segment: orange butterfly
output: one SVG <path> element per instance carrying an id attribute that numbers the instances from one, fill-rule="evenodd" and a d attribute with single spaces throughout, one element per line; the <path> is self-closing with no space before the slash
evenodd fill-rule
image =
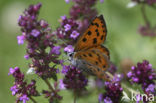
<path id="1" fill-rule="evenodd" d="M 75 47 L 74 52 L 75 53 L 72 53 L 68 54 L 70 58 L 68 59 L 72 62 L 70 63 L 75 66 L 81 70 L 82 70 L 88 73 L 96 76 L 101 79 L 108 80 L 106 73 L 107 68 L 108 70 L 109 64 L 109 60 L 110 56 L 109 55 L 109 51 L 106 47 L 102 46 L 102 43 L 106 40 L 107 30 L 106 25 L 104 19 L 102 15 L 99 15 L 101 16 L 95 18 L 91 23 L 88 28 L 84 33 L 78 40 Z"/>

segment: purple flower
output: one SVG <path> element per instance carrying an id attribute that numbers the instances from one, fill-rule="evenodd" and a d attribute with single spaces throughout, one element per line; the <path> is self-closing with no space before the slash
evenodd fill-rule
<path id="1" fill-rule="evenodd" d="M 15 95 L 18 91 L 19 90 L 17 86 L 15 85 L 11 87 L 10 90 L 12 91 L 12 95 Z"/>
<path id="2" fill-rule="evenodd" d="M 48 27 L 48 23 L 44 20 L 40 20 L 40 26 L 44 28 Z"/>
<path id="3" fill-rule="evenodd" d="M 14 85 L 9 89 L 12 91 L 12 95 L 21 95 L 16 97 L 18 98 L 15 100 L 19 101 L 23 101 L 23 103 L 27 103 L 26 102 L 28 99 L 27 95 L 28 97 L 28 95 L 31 96 L 37 96 L 39 95 L 37 90 L 36 89 L 36 85 L 35 87 L 36 82 L 37 81 L 33 80 L 32 81 L 29 85 L 24 79 L 24 75 L 20 70 L 20 68 L 16 67 L 13 69 L 11 68 L 10 70 L 12 75 L 15 79 Z"/>
<path id="4" fill-rule="evenodd" d="M 58 89 L 57 88 L 56 92 L 52 92 L 47 90 L 43 90 L 42 93 L 45 94 L 45 98 L 48 98 L 50 103 L 53 103 L 55 100 L 58 101 L 62 99 L 62 96 L 58 95 L 57 91 L 61 91 Z"/>
<path id="5" fill-rule="evenodd" d="M 98 100 L 101 101 L 103 101 L 103 94 L 99 94 Z"/>
<path id="6" fill-rule="evenodd" d="M 61 18 L 63 21 L 67 19 L 66 15 L 62 16 L 61 17 Z"/>
<path id="7" fill-rule="evenodd" d="M 148 86 L 145 91 L 150 94 L 151 92 L 152 94 L 156 93 L 156 85 L 155 84 L 152 84 L 148 85 Z"/>
<path id="8" fill-rule="evenodd" d="M 62 73 L 65 74 L 68 72 L 69 68 L 69 66 L 63 65 L 62 68 Z"/>
<path id="9" fill-rule="evenodd" d="M 74 4 L 70 10 L 70 15 L 73 19 L 78 20 L 78 19 L 82 19 L 82 21 L 85 19 L 88 21 L 92 20 L 95 16 L 96 14 L 97 16 L 97 11 L 94 7 L 97 1 L 98 0 L 86 0 L 82 2 L 81 0 L 71 0 L 75 3 Z M 87 28 L 87 25 L 82 26 L 85 28 Z"/>
<path id="10" fill-rule="evenodd" d="M 60 53 L 60 51 L 61 47 L 59 46 L 54 46 L 51 51 L 53 53 L 57 55 L 61 54 Z"/>
<path id="11" fill-rule="evenodd" d="M 103 1 L 105 0 L 100 0 L 101 3 L 105 2 Z"/>
<path id="12" fill-rule="evenodd" d="M 60 71 L 58 67 L 56 70 L 56 73 L 60 73 Z"/>
<path id="13" fill-rule="evenodd" d="M 31 35 L 35 37 L 37 37 L 41 34 L 40 33 L 38 30 L 34 29 L 31 31 Z"/>
<path id="14" fill-rule="evenodd" d="M 137 83 L 139 80 L 137 77 L 132 77 L 132 80 Z"/>
<path id="15" fill-rule="evenodd" d="M 71 25 L 67 24 L 64 26 L 65 30 L 65 31 L 69 31 L 71 29 Z"/>
<path id="16" fill-rule="evenodd" d="M 123 79 L 123 74 L 114 74 L 114 76 L 112 80 L 112 81 L 119 82 Z"/>
<path id="17" fill-rule="evenodd" d="M 77 93 L 79 93 L 83 91 L 86 87 L 88 82 L 87 78 L 83 75 L 83 73 L 79 71 L 79 70 L 74 67 L 70 67 L 66 74 L 65 75 L 65 79 L 64 77 L 63 82 L 66 88 L 72 90 L 73 90 Z"/>
<path id="18" fill-rule="evenodd" d="M 8 75 L 10 75 L 14 73 L 20 69 L 17 67 L 13 68 L 15 69 L 11 68 L 10 69 Z"/>
<path id="19" fill-rule="evenodd" d="M 40 8 L 42 5 L 43 4 L 39 3 L 35 5 L 33 5 L 33 11 L 37 12 L 38 10 L 39 12 Z"/>
<path id="20" fill-rule="evenodd" d="M 25 36 L 23 35 L 19 35 L 21 36 L 17 36 L 17 40 L 19 45 L 23 44 L 25 39 Z"/>
<path id="21" fill-rule="evenodd" d="M 70 36 L 71 38 L 76 39 L 79 35 L 80 34 L 76 31 L 73 31 L 71 35 Z"/>
<path id="22" fill-rule="evenodd" d="M 69 0 L 65 0 L 66 3 L 69 3 L 71 1 Z"/>
<path id="23" fill-rule="evenodd" d="M 127 77 L 130 78 L 132 76 L 132 72 L 131 71 L 127 73 Z"/>
<path id="24" fill-rule="evenodd" d="M 113 103 L 111 99 L 109 97 L 105 97 L 107 98 L 104 98 L 104 103 Z"/>
<path id="25" fill-rule="evenodd" d="M 114 74 L 117 70 L 117 68 L 115 64 L 111 63 L 110 64 L 110 68 L 109 66 L 108 71 L 112 74 Z"/>
<path id="26" fill-rule="evenodd" d="M 72 45 L 68 45 L 68 46 L 64 48 L 65 53 L 66 52 L 71 53 L 74 51 L 74 47 L 73 49 Z"/>
<path id="27" fill-rule="evenodd" d="M 105 102 L 103 103 L 119 103 L 120 101 L 121 96 L 122 98 L 122 92 L 123 90 L 120 84 L 120 83 L 119 79 L 115 79 L 118 77 L 115 77 L 111 80 L 113 81 L 107 82 L 105 82 L 105 86 L 104 90 L 105 88 L 105 93 L 104 93 L 101 95 L 102 99 L 99 99 L 103 101 L 99 101 L 99 103 L 103 102 L 101 103 Z"/>
<path id="28" fill-rule="evenodd" d="M 155 4 L 156 2 L 156 0 L 146 0 L 149 5 Z"/>
<path id="29" fill-rule="evenodd" d="M 134 70 L 135 68 L 135 66 L 133 66 L 132 65 L 131 70 Z"/>
<path id="30" fill-rule="evenodd" d="M 59 87 L 61 90 L 66 88 L 65 87 L 65 86 L 62 79 L 60 79 L 59 82 Z"/>
<path id="31" fill-rule="evenodd" d="M 29 59 L 29 55 L 27 54 L 23 56 L 25 57 L 24 58 L 27 60 Z"/>
<path id="32" fill-rule="evenodd" d="M 141 63 L 137 63 L 137 66 L 132 66 L 132 68 L 130 72 L 129 71 L 127 75 L 128 77 L 129 78 L 130 78 L 132 83 L 142 84 L 141 85 L 143 90 L 145 91 L 146 88 L 151 84 L 155 84 L 154 81 L 156 78 L 156 74 L 153 68 L 152 67 L 151 63 L 150 65 L 149 62 L 146 60 L 145 60 Z"/>
<path id="33" fill-rule="evenodd" d="M 27 103 L 25 102 L 28 101 L 30 99 L 26 96 L 28 95 L 23 95 L 20 97 L 20 101 L 23 101 L 23 103 Z"/>
<path id="34" fill-rule="evenodd" d="M 16 71 L 12 68 L 10 68 L 8 75 L 10 75 L 14 73 Z"/>
<path id="35" fill-rule="evenodd" d="M 142 98 L 140 94 L 137 94 L 136 97 L 136 103 L 140 103 L 138 102 L 142 101 Z"/>
<path id="36" fill-rule="evenodd" d="M 152 37 L 156 36 L 156 28 L 155 27 L 151 28 L 153 27 L 149 27 L 149 25 L 144 25 L 146 26 L 141 26 L 139 29 L 139 33 L 144 36 L 148 36 Z"/>

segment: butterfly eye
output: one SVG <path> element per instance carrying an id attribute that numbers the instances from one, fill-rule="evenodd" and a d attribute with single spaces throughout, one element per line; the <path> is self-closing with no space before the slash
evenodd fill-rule
<path id="1" fill-rule="evenodd" d="M 73 54 L 68 55 L 71 57 L 72 55 Z"/>
<path id="2" fill-rule="evenodd" d="M 69 53 L 68 55 L 69 57 L 73 57 L 73 53 Z"/>

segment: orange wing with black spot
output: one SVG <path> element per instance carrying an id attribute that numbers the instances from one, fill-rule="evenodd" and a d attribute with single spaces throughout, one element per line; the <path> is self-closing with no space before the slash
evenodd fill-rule
<path id="1" fill-rule="evenodd" d="M 106 25 L 104 19 L 102 15 L 99 15 L 101 16 L 95 18 L 89 26 L 85 33 L 79 38 L 76 45 L 74 51 L 76 51 L 74 52 L 79 51 L 83 49 L 88 49 L 92 47 L 97 46 L 101 44 L 105 41 L 107 33 L 107 30 Z"/>
<path id="2" fill-rule="evenodd" d="M 92 64 L 98 67 L 103 71 L 106 71 L 109 66 L 109 60 L 107 56 L 103 53 L 96 49 L 89 49 L 91 50 L 81 51 L 77 52 L 74 56 L 74 58 L 81 59 L 79 60 L 84 60 L 91 64 Z"/>
<path id="3" fill-rule="evenodd" d="M 107 55 L 106 55 L 102 52 L 95 48 L 96 49 L 91 49 L 83 51 L 81 51 L 77 52 L 74 56 L 74 58 L 79 59 L 77 60 L 81 61 L 80 65 L 83 65 L 82 68 L 85 66 L 85 68 L 86 70 L 84 71 L 90 71 L 91 69 L 92 73 L 90 74 L 93 74 L 97 76 L 99 78 L 104 79 L 104 77 L 106 81 L 106 78 L 107 74 L 106 76 L 105 72 L 109 67 L 109 63 L 110 65 L 109 60 Z M 90 70 L 87 70 L 88 69 Z"/>
<path id="4" fill-rule="evenodd" d="M 99 46 L 95 46 L 89 49 L 89 50 L 93 50 L 94 52 L 95 49 L 100 51 L 100 52 L 105 54 L 108 58 L 109 59 L 110 59 L 110 55 L 109 51 L 106 47 L 102 45 L 97 45 Z"/>

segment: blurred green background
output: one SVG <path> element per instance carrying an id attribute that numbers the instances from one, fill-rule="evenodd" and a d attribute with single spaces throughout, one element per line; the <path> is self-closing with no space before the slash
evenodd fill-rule
<path id="1" fill-rule="evenodd" d="M 25 45 L 17 45 L 16 35 L 21 35 L 20 29 L 17 24 L 17 21 L 19 16 L 25 8 L 27 8 L 29 4 L 34 4 L 40 2 L 43 4 L 40 13 L 40 17 L 46 20 L 51 25 L 53 30 L 59 25 L 58 20 L 62 15 L 68 15 L 70 7 L 71 7 L 72 3 L 66 4 L 64 0 L 1 0 L 0 3 L 0 103 L 14 103 L 15 99 L 11 94 L 10 88 L 13 84 L 13 78 L 8 75 L 9 68 L 17 66 L 23 69 L 21 71 L 26 71 L 28 67 L 28 63 L 31 62 L 24 59 L 25 49 Z M 103 14 L 107 24 L 108 34 L 106 44 L 110 51 L 111 55 L 111 61 L 115 62 L 119 66 L 121 60 L 125 58 L 130 58 L 135 64 L 139 61 L 141 62 L 145 59 L 149 60 L 155 69 L 156 67 L 156 39 L 154 38 L 140 36 L 137 30 L 139 26 L 144 24 L 144 22 L 140 10 L 140 5 L 133 8 L 127 8 L 126 6 L 131 0 L 105 0 L 104 3 L 100 3 L 99 0 L 96 6 L 99 12 L 99 14 Z M 152 25 L 156 24 L 156 10 L 155 10 L 147 6 L 147 11 L 148 17 L 152 23 Z M 72 103 L 73 101 L 70 93 L 63 91 L 62 96 L 64 96 L 62 103 Z M 78 103 L 84 103 L 84 101 L 91 103 L 97 102 L 98 95 L 95 93 L 97 95 L 93 95 L 92 98 L 87 98 L 86 100 L 82 99 L 79 100 Z M 47 88 L 44 83 L 39 85 L 38 89 Z M 43 82 L 38 78 L 34 76 L 30 76 L 27 78 L 35 78 L 39 81 L 38 84 Z M 43 101 L 41 97 L 37 99 L 42 103 L 47 103 L 47 101 Z"/>

